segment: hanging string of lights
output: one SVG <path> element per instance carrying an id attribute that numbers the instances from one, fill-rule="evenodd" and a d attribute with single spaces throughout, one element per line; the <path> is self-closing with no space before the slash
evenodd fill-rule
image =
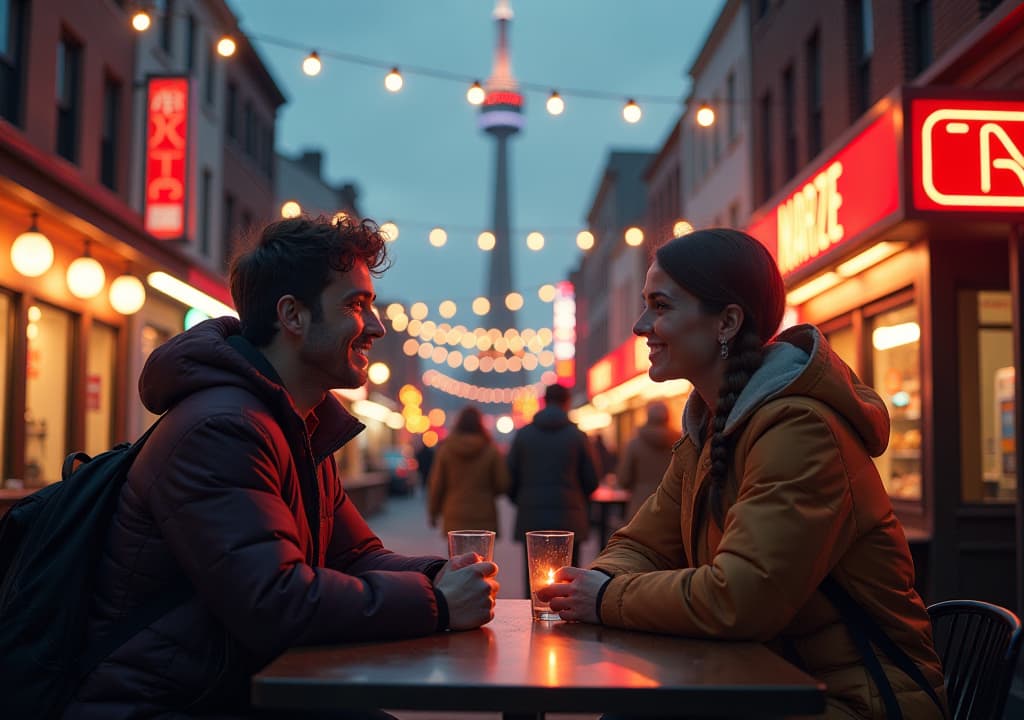
<path id="1" fill-rule="evenodd" d="M 546 385 L 554 381 L 554 373 L 547 370 L 539 383 L 507 388 L 495 388 L 476 385 L 457 380 L 437 370 L 428 370 L 421 375 L 424 384 L 447 394 L 477 402 L 488 404 L 507 404 L 512 403 L 522 397 L 535 397 L 542 394 Z"/>

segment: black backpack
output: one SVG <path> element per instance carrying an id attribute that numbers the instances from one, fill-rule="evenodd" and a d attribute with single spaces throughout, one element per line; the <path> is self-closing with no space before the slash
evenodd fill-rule
<path id="1" fill-rule="evenodd" d="M 67 456 L 62 469 L 62 479 L 17 502 L 0 521 L 0 698 L 5 718 L 47 718 L 60 714 L 83 677 L 121 644 L 182 601 L 185 590 L 164 593 L 118 622 L 105 637 L 85 647 L 85 631 L 92 598 L 95 572 L 129 468 L 156 424 L 133 444 L 123 443 L 93 458 L 80 452 Z"/>

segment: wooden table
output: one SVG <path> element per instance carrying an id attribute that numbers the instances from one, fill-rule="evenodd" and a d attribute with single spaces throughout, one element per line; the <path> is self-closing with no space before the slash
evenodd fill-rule
<path id="1" fill-rule="evenodd" d="M 631 494 L 630 490 L 623 488 L 617 488 L 606 485 L 600 485 L 588 498 L 599 507 L 599 527 L 600 549 L 605 547 L 612 531 L 610 527 L 611 511 L 617 508 L 619 517 L 626 521 L 625 513 Z"/>
<path id="2" fill-rule="evenodd" d="M 251 699 L 257 707 L 281 710 L 367 709 L 376 708 L 445 711 L 501 711 L 505 718 L 543 717 L 543 712 L 662 712 L 675 716 L 767 718 L 824 711 L 824 686 L 758 643 L 711 642 L 619 630 L 589 624 L 532 621 L 529 600 L 498 600 L 494 622 L 474 631 L 440 633 L 419 639 L 290 650 L 253 678 Z"/>

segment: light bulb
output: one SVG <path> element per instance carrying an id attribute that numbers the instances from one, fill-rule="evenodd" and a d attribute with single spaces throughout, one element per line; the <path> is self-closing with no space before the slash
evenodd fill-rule
<path id="1" fill-rule="evenodd" d="M 93 258 L 88 256 L 76 258 L 68 267 L 66 273 L 66 280 L 69 291 L 75 296 L 81 299 L 90 299 L 102 292 L 105 282 L 105 273 L 101 264 Z"/>
<path id="2" fill-rule="evenodd" d="M 474 81 L 473 83 L 467 91 L 466 96 L 468 102 L 472 105 L 477 106 L 482 104 L 485 100 L 486 94 L 478 81 Z"/>
<path id="3" fill-rule="evenodd" d="M 34 217 L 31 227 L 17 237 L 11 247 L 11 261 L 14 268 L 21 274 L 27 277 L 39 277 L 48 271 L 54 262 L 54 252 L 53 247 L 48 238 L 37 229 Z"/>
<path id="4" fill-rule="evenodd" d="M 282 204 L 280 212 L 283 219 L 291 219 L 299 217 L 302 213 L 301 205 L 295 201 L 289 200 Z"/>
<path id="5" fill-rule="evenodd" d="M 548 99 L 546 103 L 546 108 L 549 113 L 554 116 L 562 114 L 565 109 L 565 103 L 562 97 L 557 92 L 553 91 Z"/>
<path id="6" fill-rule="evenodd" d="M 138 10 L 133 15 L 131 19 L 132 27 L 139 32 L 143 32 L 149 29 L 151 25 L 151 16 L 144 10 Z"/>
<path id="7" fill-rule="evenodd" d="M 496 244 L 496 238 L 494 234 L 489 231 L 483 231 L 478 235 L 477 242 L 479 249 L 485 251 L 493 250 Z"/>
<path id="8" fill-rule="evenodd" d="M 303 61 L 302 66 L 303 72 L 308 76 L 312 77 L 318 75 L 322 69 L 322 63 L 316 51 L 312 51 Z"/>
<path id="9" fill-rule="evenodd" d="M 702 127 L 709 127 L 715 123 L 715 112 L 708 104 L 702 104 L 697 110 L 695 118 L 698 125 Z"/>
<path id="10" fill-rule="evenodd" d="M 236 41 L 231 37 L 227 35 L 220 37 L 216 47 L 218 54 L 224 57 L 230 57 L 234 55 L 237 49 Z"/>
<path id="11" fill-rule="evenodd" d="M 624 232 L 624 237 L 626 244 L 635 247 L 642 245 L 644 238 L 644 234 L 641 228 L 634 226 L 629 228 Z"/>
<path id="12" fill-rule="evenodd" d="M 384 235 L 386 240 L 392 242 L 398 239 L 399 235 L 399 230 L 397 225 L 393 222 L 388 221 L 382 224 L 379 228 L 380 232 Z"/>
<path id="13" fill-rule="evenodd" d="M 623 108 L 622 113 L 623 117 L 628 123 L 633 124 L 637 123 L 642 117 L 642 111 L 640 107 L 633 99 L 629 99 Z"/>
<path id="14" fill-rule="evenodd" d="M 139 311 L 145 303 L 146 297 L 145 287 L 139 278 L 128 274 L 117 277 L 113 280 L 108 291 L 108 298 L 112 308 L 117 312 L 124 315 L 131 315 Z"/>
<path id="15" fill-rule="evenodd" d="M 385 88 L 391 92 L 395 93 L 402 89 L 404 82 L 403 78 L 397 67 L 391 69 L 385 79 Z"/>
<path id="16" fill-rule="evenodd" d="M 576 242 L 577 246 L 582 250 L 589 250 L 594 247 L 595 240 L 594 236 L 590 231 L 584 230 L 577 233 Z"/>

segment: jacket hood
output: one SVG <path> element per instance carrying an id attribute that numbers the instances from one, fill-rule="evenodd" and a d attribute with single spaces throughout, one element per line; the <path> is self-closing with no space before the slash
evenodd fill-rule
<path id="1" fill-rule="evenodd" d="M 242 388 L 253 394 L 269 407 L 277 418 L 293 417 L 302 427 L 306 427 L 289 394 L 269 363 L 256 348 L 240 337 L 240 322 L 231 316 L 207 320 L 175 336 L 153 351 L 146 362 L 139 379 L 140 398 L 147 409 L 156 414 L 162 414 L 186 397 L 207 389 L 233 386 Z M 317 421 L 316 429 L 311 437 L 311 447 L 318 456 L 331 453 L 366 427 L 353 417 L 332 394 L 328 393 L 314 411 Z M 265 366 L 261 373 L 254 361 Z"/>
<path id="2" fill-rule="evenodd" d="M 861 382 L 852 370 L 831 348 L 819 330 L 812 325 L 800 324 L 783 331 L 768 346 L 763 364 L 754 374 L 741 393 L 727 419 L 724 434 L 731 434 L 758 408 L 769 401 L 788 396 L 810 397 L 826 404 L 845 419 L 856 431 L 873 457 L 879 456 L 887 448 L 890 432 L 889 416 L 884 402 L 874 390 Z M 684 411 L 684 426 L 688 435 L 697 439 L 708 409 L 698 394 L 692 393 Z"/>
<path id="3" fill-rule="evenodd" d="M 657 449 L 670 449 L 679 440 L 679 432 L 667 426 L 661 425 L 643 425 L 637 431 L 637 437 L 650 446 Z"/>
<path id="4" fill-rule="evenodd" d="M 454 432 L 444 441 L 444 445 L 453 453 L 462 457 L 473 457 L 480 454 L 490 443 L 489 438 L 477 433 Z"/>
<path id="5" fill-rule="evenodd" d="M 560 408 L 552 406 L 548 406 L 536 413 L 533 418 L 532 424 L 541 430 L 550 431 L 556 431 L 572 424 L 566 412 Z"/>

